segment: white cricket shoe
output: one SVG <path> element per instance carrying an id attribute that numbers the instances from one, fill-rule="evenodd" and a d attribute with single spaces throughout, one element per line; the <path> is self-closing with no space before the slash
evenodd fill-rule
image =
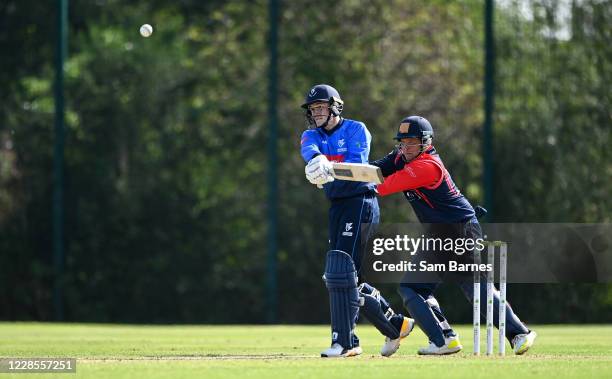
<path id="1" fill-rule="evenodd" d="M 429 346 L 421 348 L 417 351 L 419 355 L 442 355 L 453 354 L 458 352 L 462 350 L 462 346 L 457 336 L 452 336 L 454 337 L 445 338 L 445 344 L 440 347 L 436 346 L 433 342 L 430 342 Z"/>
<path id="2" fill-rule="evenodd" d="M 415 323 L 414 319 L 406 317 L 404 317 L 400 331 L 399 337 L 395 339 L 391 339 L 388 337 L 385 338 L 385 342 L 381 349 L 380 355 L 388 357 L 394 354 L 398 350 L 400 346 L 401 340 L 410 334 L 414 327 Z"/>
<path id="3" fill-rule="evenodd" d="M 517 355 L 521 355 L 528 351 L 532 347 L 537 336 L 537 334 L 535 331 L 531 331 L 526 334 L 520 334 L 515 336 L 512 341 L 512 344 L 514 348 L 514 353 Z"/>
<path id="4" fill-rule="evenodd" d="M 362 354 L 362 347 L 358 346 L 348 349 L 343 348 L 340 344 L 334 343 L 331 347 L 321 352 L 321 357 L 331 358 L 348 357 L 356 356 Z"/>

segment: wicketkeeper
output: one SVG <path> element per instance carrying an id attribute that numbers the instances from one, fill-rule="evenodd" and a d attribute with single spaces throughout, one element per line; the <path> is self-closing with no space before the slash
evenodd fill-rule
<path id="1" fill-rule="evenodd" d="M 414 326 L 414 320 L 395 313 L 377 289 L 366 283 L 359 284 L 359 275 L 363 246 L 379 221 L 379 210 L 374 184 L 370 183 L 335 180 L 331 174 L 332 162 L 367 163 L 370 149 L 371 136 L 364 123 L 340 117 L 344 104 L 337 90 L 328 85 L 320 84 L 310 89 L 302 106 L 305 110 L 309 129 L 303 132 L 301 139 L 301 155 L 307 164 L 305 168 L 306 178 L 313 184 L 322 187 L 331 204 L 329 211 L 329 249 L 327 253 L 324 280 L 329 293 L 331 320 L 331 347 L 321 353 L 321 357 L 347 357 L 363 353 L 354 331 L 359 311 L 387 338 L 380 352 L 384 356 L 391 356 L 399 347 L 401 339 L 408 335 Z"/>
<path id="2" fill-rule="evenodd" d="M 370 163 L 381 168 L 385 181 L 376 187 L 380 196 L 384 196 L 398 192 L 403 192 L 421 223 L 433 225 L 438 229 L 442 226 L 449 226 L 444 231 L 450 238 L 482 238 L 482 233 L 475 209 L 458 189 L 444 165 L 438 153 L 432 144 L 434 133 L 432 126 L 424 117 L 410 116 L 401 121 L 395 138 L 399 143 L 393 151 L 382 159 Z M 439 283 L 401 283 L 399 291 L 406 309 L 429 338 L 429 346 L 419 349 L 418 353 L 424 355 L 452 354 L 461 350 L 462 346 L 457 335 L 450 326 L 433 294 Z M 506 336 L 514 350 L 515 354 L 523 354 L 532 346 L 537 334 L 526 327 L 506 302 Z M 473 282 L 461 283 L 461 288 L 467 298 L 472 301 Z M 494 309 L 498 309 L 500 291 L 494 290 Z M 481 298 L 486 298 L 486 287 L 482 286 Z M 498 328 L 499 322 L 497 312 L 494 318 L 494 324 Z"/>

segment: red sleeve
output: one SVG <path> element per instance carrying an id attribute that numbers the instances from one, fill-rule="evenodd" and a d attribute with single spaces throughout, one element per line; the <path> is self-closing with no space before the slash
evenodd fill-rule
<path id="1" fill-rule="evenodd" d="M 394 193 L 433 185 L 439 182 L 443 174 L 442 169 L 433 162 L 425 160 L 417 160 L 405 165 L 404 168 L 387 177 L 382 184 L 378 185 L 377 189 L 380 196 L 385 196 Z"/>

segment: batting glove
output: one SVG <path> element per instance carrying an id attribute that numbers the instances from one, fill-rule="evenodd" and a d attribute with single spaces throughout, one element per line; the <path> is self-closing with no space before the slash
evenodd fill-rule
<path id="1" fill-rule="evenodd" d="M 325 183 L 335 180 L 331 174 L 332 170 L 332 163 L 323 155 L 318 155 L 309 161 L 305 169 L 306 178 L 313 184 L 321 185 Z"/>

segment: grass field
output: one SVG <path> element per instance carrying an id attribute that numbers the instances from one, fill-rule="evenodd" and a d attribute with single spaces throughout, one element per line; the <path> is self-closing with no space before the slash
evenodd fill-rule
<path id="1" fill-rule="evenodd" d="M 369 325 L 359 325 L 358 331 L 365 353 L 360 357 L 344 359 L 322 359 L 317 356 L 329 341 L 329 326 L 151 326 L 76 324 L 0 323 L 0 357 L 77 357 L 77 374 L 0 374 L 0 378 L 11 377 L 58 378 L 62 377 L 109 378 L 304 378 L 395 378 L 410 379 L 433 378 L 440 379 L 461 377 L 470 378 L 612 378 L 612 325 L 578 325 L 532 326 L 539 334 L 535 347 L 524 356 L 488 357 L 471 356 L 472 343 L 471 324 L 458 328 L 465 351 L 452 356 L 436 357 L 421 357 L 416 355 L 416 349 L 427 341 L 419 329 L 405 339 L 398 353 L 389 359 L 378 355 L 383 338 Z"/>

